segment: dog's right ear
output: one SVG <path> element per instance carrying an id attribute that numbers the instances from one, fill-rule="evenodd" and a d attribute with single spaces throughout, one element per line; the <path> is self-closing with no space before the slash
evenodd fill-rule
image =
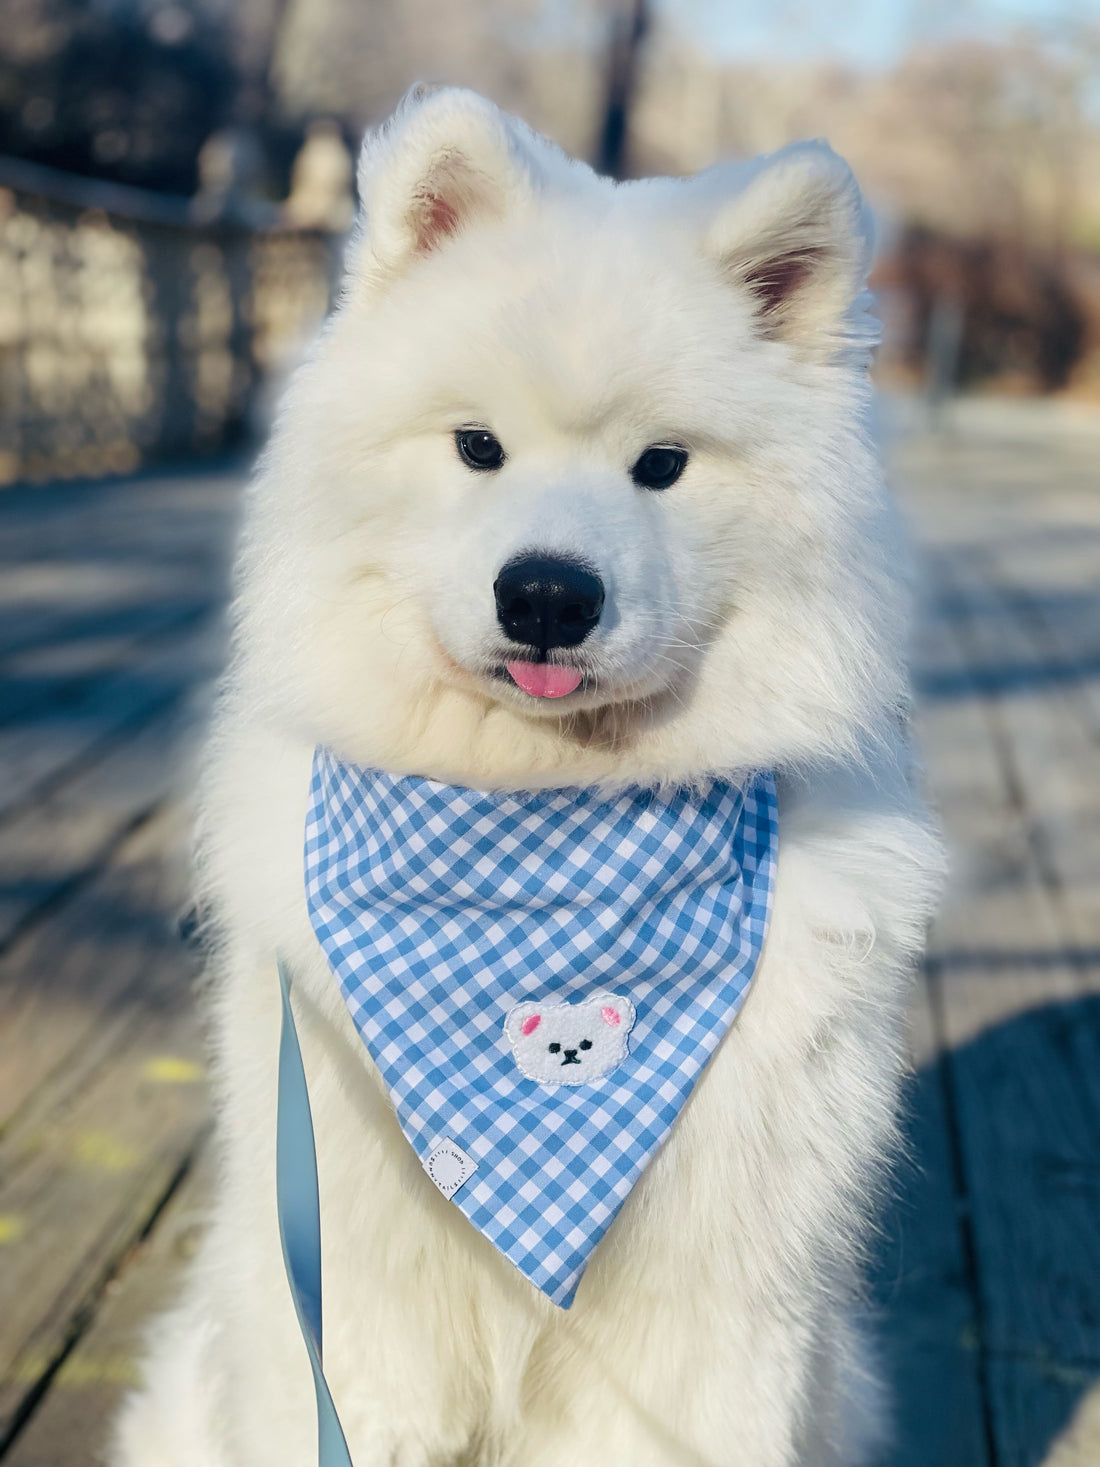
<path id="1" fill-rule="evenodd" d="M 849 347 L 868 346 L 878 333 L 864 311 L 864 288 L 871 257 L 871 222 L 850 167 L 823 142 L 796 143 L 751 165 L 751 176 L 717 212 L 704 242 L 704 252 L 716 262 L 724 277 L 750 299 L 761 335 L 788 341 L 798 350 L 828 357 Z M 715 188 L 742 170 L 718 167 L 701 176 L 698 186 Z"/>
<path id="2" fill-rule="evenodd" d="M 540 183 L 538 162 L 521 125 L 484 98 L 468 90 L 417 85 L 406 96 L 386 124 L 365 138 L 358 166 L 358 184 L 363 215 L 362 264 L 375 279 L 398 275 L 416 258 L 433 252 L 475 220 L 503 217 L 508 210 L 536 193 Z"/>

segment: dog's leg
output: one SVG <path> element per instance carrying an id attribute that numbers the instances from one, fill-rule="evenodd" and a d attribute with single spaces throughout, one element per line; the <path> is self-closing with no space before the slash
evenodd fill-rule
<path id="1" fill-rule="evenodd" d="M 322 1218 L 325 1368 L 356 1467 L 437 1467 L 454 1462 L 483 1461 L 490 1398 L 513 1403 L 528 1347 L 549 1307 L 519 1286 L 510 1268 L 434 1188 L 398 1127 L 392 1110 L 362 1058 L 361 1040 L 329 1022 L 350 1023 L 339 1005 L 327 1016 L 308 1003 L 304 961 L 299 963 L 299 1024 L 318 1148 Z M 214 1005 L 220 1164 L 213 1216 L 187 1285 L 188 1306 L 165 1319 L 150 1358 L 145 1389 L 128 1405 L 112 1467 L 305 1467 L 316 1458 L 316 1418 L 310 1371 L 284 1272 L 275 1207 L 274 1154 L 278 992 L 271 966 L 241 962 L 225 975 Z"/>
<path id="2" fill-rule="evenodd" d="M 510 1467 L 869 1467 L 878 1433 L 877 1385 L 841 1299 L 856 1295 L 855 1275 L 844 1249 L 827 1236 L 833 1226 L 820 1191 L 821 1176 L 812 1159 L 781 1154 L 770 1133 L 794 1120 L 794 1110 L 760 1115 L 760 1136 L 769 1154 L 750 1157 L 745 1127 L 733 1126 L 745 1166 L 733 1187 L 735 1169 L 714 1152 L 705 1091 L 648 1186 L 582 1287 L 573 1315 L 555 1321 L 533 1353 L 525 1431 L 507 1460 Z M 803 1134 L 811 1151 L 817 1138 L 803 1115 Z"/>
<path id="3" fill-rule="evenodd" d="M 633 1209 L 582 1287 L 573 1315 L 553 1322 L 531 1356 L 527 1418 L 507 1467 L 870 1467 L 881 1432 L 877 1381 L 850 1317 L 857 1279 L 845 1250 L 826 1235 L 834 1224 L 826 1211 L 814 1162 L 780 1154 L 768 1133 L 794 1119 L 794 1112 L 759 1116 L 767 1158 L 759 1151 L 732 1187 L 733 1169 L 714 1153 L 704 1094 Z M 750 1161 L 744 1128 L 738 1126 L 742 1160 Z M 812 1126 L 802 1125 L 809 1149 L 816 1144 Z"/>
<path id="4" fill-rule="evenodd" d="M 127 1399 L 115 1424 L 107 1460 L 110 1467 L 230 1467 L 218 1443 L 214 1424 L 216 1409 L 205 1364 L 211 1344 L 212 1329 L 188 1303 L 172 1311 L 157 1322 L 149 1342 L 142 1388 Z"/>

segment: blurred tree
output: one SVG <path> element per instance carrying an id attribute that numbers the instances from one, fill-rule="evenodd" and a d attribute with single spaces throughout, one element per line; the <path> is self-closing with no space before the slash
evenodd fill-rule
<path id="1" fill-rule="evenodd" d="M 1067 384 L 1085 346 L 1086 307 L 1056 259 L 1007 239 L 960 240 L 919 225 L 908 227 L 879 271 L 879 284 L 902 290 L 907 300 L 907 324 L 899 347 L 903 359 L 918 374 L 926 361 L 933 367 L 938 323 L 947 309 L 956 319 L 957 342 L 953 346 L 952 386 L 999 384 L 1017 390 L 1055 391 Z"/>
<path id="2" fill-rule="evenodd" d="M 602 119 L 604 60 L 612 9 L 607 0 L 558 0 L 553 6 L 535 0 L 347 0 L 287 0 L 271 61 L 272 87 L 279 115 L 291 119 L 336 114 L 354 133 L 385 115 L 413 81 L 422 80 L 472 86 L 521 115 L 570 150 L 590 157 Z M 247 4 L 271 4 L 273 0 L 247 0 Z"/>
<path id="3" fill-rule="evenodd" d="M 605 59 L 615 7 L 611 0 L 420 0 L 0 0 L 0 150 L 65 169 L 188 194 L 196 189 L 198 153 L 211 134 L 254 139 L 263 158 L 261 194 L 284 196 L 293 160 L 312 121 L 323 116 L 337 120 L 347 142 L 384 116 L 411 83 L 420 79 L 469 85 L 484 91 L 557 139 L 566 149 L 591 157 L 603 119 Z"/>
<path id="4" fill-rule="evenodd" d="M 205 137 L 229 115 L 236 87 L 236 73 L 228 55 L 226 25 L 214 14 L 178 3 L 128 3 L 124 0 L 6 0 L 0 39 L 0 150 L 67 170 L 179 193 L 194 191 L 197 156 Z"/>
<path id="5" fill-rule="evenodd" d="M 772 150 L 794 139 L 824 135 L 849 159 L 876 202 L 900 217 L 966 237 L 1009 235 L 1021 244 L 1053 250 L 1100 241 L 1100 119 L 1096 106 L 1100 56 L 1100 19 L 1051 20 L 1045 32 L 1020 32 L 993 40 L 957 38 L 916 45 L 890 70 L 861 70 L 832 61 L 717 64 L 668 27 L 654 35 L 645 54 L 633 142 L 639 168 L 681 171 L 702 167 L 724 155 L 747 156 Z"/>
<path id="6" fill-rule="evenodd" d="M 620 4 L 612 9 L 607 60 L 606 96 L 603 125 L 595 162 L 598 171 L 616 178 L 623 177 L 627 165 L 630 117 L 635 93 L 641 51 L 649 26 L 647 0 L 620 0 Z"/>
<path id="7" fill-rule="evenodd" d="M 1100 266 L 1087 268 L 1090 251 L 1100 256 L 1100 115 L 1096 80 L 1100 73 L 1100 22 L 1094 10 L 1052 10 L 1041 27 L 982 39 L 958 34 L 942 39 L 944 12 L 937 23 L 941 38 L 919 40 L 892 68 L 862 69 L 836 61 L 717 63 L 668 24 L 656 28 L 645 52 L 631 144 L 635 171 L 690 172 L 725 156 L 749 156 L 770 151 L 798 138 L 824 136 L 850 161 L 876 207 L 885 262 L 878 284 L 895 289 L 905 301 L 899 347 L 911 380 L 920 378 L 936 320 L 957 317 L 957 377 L 963 384 L 996 381 L 1045 390 L 1100 380 Z M 783 0 L 789 19 L 797 16 L 802 0 Z"/>

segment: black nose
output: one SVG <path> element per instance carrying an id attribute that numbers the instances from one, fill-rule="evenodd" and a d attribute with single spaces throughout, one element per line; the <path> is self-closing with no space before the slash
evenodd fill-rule
<path id="1" fill-rule="evenodd" d="M 498 620 L 505 633 L 512 641 L 534 647 L 544 652 L 556 647 L 571 647 L 579 644 L 599 621 L 604 599 L 604 587 L 598 574 L 590 567 L 578 561 L 538 555 L 523 555 L 506 564 L 494 584 Z"/>
<path id="2" fill-rule="evenodd" d="M 580 1061 L 577 1057 L 578 1053 L 578 1049 L 565 1049 L 564 1053 L 565 1057 L 561 1063 L 565 1064 L 575 1063 L 579 1065 Z"/>

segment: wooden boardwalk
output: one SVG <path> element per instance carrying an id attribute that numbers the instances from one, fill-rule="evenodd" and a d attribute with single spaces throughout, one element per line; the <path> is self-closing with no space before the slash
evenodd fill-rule
<path id="1" fill-rule="evenodd" d="M 1100 1444 L 1100 430 L 1039 407 L 972 407 L 950 432 L 907 436 L 893 453 L 901 496 L 925 549 L 927 596 L 916 657 L 929 781 L 946 823 L 954 861 L 950 892 L 915 1003 L 911 1154 L 882 1232 L 874 1288 L 897 1399 L 898 1445 L 887 1467 L 1098 1467 Z M 134 1340 L 198 1234 L 205 1110 L 199 1038 L 189 998 L 191 961 L 175 930 L 184 894 L 181 788 L 207 676 L 218 663 L 226 552 L 241 475 L 217 470 L 89 486 L 10 491 L 0 497 L 0 1459 L 4 1467 L 82 1467 L 97 1460 L 107 1416 L 133 1374 Z"/>

